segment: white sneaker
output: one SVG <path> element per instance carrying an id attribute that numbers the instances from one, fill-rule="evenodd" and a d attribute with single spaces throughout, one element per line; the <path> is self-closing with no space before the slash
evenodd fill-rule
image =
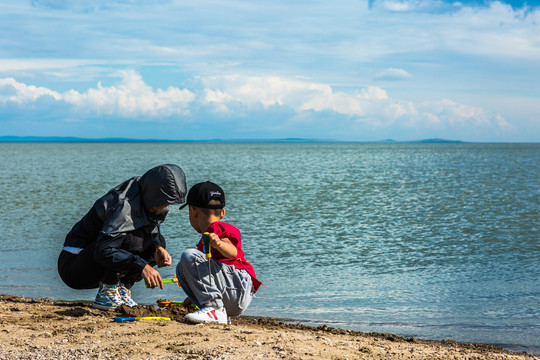
<path id="1" fill-rule="evenodd" d="M 138 305 L 131 297 L 131 291 L 124 284 L 120 283 L 118 287 L 117 287 L 119 295 L 124 305 L 126 305 L 130 307 L 133 307 Z"/>
<path id="2" fill-rule="evenodd" d="M 217 309 L 210 307 L 203 307 L 203 308 L 196 311 L 197 312 L 190 313 L 185 316 L 186 320 L 195 323 L 213 323 L 228 324 L 228 317 L 225 308 Z"/>
<path id="3" fill-rule="evenodd" d="M 97 294 L 94 302 L 92 306 L 95 308 L 105 310 L 114 309 L 124 304 L 124 303 L 119 294 L 117 285 L 109 285 L 101 283 Z"/>

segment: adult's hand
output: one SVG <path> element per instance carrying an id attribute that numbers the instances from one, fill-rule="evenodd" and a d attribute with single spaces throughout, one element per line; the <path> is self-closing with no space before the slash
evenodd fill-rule
<path id="1" fill-rule="evenodd" d="M 151 266 L 147 264 L 143 269 L 142 274 L 141 274 L 143 278 L 150 288 L 154 288 L 158 286 L 162 289 L 163 289 L 163 284 L 160 273 L 152 267 Z"/>
<path id="2" fill-rule="evenodd" d="M 155 251 L 154 257 L 157 265 L 160 268 L 166 266 L 170 266 L 172 263 L 172 258 L 168 252 L 162 247 L 158 246 Z"/>

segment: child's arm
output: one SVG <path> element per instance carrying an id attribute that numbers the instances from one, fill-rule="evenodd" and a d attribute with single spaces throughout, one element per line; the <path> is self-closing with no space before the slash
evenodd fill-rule
<path id="1" fill-rule="evenodd" d="M 210 243 L 211 247 L 215 249 L 221 253 L 225 258 L 236 258 L 237 254 L 238 254 L 236 246 L 227 238 L 219 238 L 217 234 L 213 233 L 209 234 L 210 239 Z"/>

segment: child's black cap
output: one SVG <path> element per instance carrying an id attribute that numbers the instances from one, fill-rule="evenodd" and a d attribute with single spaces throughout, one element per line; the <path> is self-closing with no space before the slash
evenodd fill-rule
<path id="1" fill-rule="evenodd" d="M 181 206 L 180 209 L 183 209 L 185 206 L 190 205 L 201 208 L 216 209 L 224 208 L 225 204 L 225 196 L 224 192 L 220 186 L 211 182 L 207 181 L 194 185 L 189 191 L 187 197 L 186 203 Z M 212 199 L 219 200 L 220 204 L 209 204 Z"/>

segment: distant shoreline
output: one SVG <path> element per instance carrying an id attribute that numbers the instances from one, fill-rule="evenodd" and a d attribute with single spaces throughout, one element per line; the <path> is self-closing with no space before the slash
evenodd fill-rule
<path id="1" fill-rule="evenodd" d="M 49 137 L 29 136 L 0 136 L 0 143 L 306 143 L 323 143 L 346 144 L 539 144 L 540 142 L 499 142 L 495 141 L 477 142 L 436 138 L 413 140 L 398 140 L 390 139 L 367 141 L 357 141 L 325 139 L 291 138 L 261 139 L 202 139 L 194 140 L 186 139 L 182 140 L 166 139 L 144 139 L 122 138 L 91 138 L 69 137 L 57 137 L 53 136 Z"/>
<path id="2" fill-rule="evenodd" d="M 459 140 L 438 139 L 440 138 L 403 141 L 390 139 L 371 141 L 344 141 L 328 139 L 283 138 L 271 139 L 211 139 L 189 140 L 153 139 L 112 138 L 95 138 L 61 137 L 18 136 L 0 136 L 0 143 L 469 143 Z"/>

